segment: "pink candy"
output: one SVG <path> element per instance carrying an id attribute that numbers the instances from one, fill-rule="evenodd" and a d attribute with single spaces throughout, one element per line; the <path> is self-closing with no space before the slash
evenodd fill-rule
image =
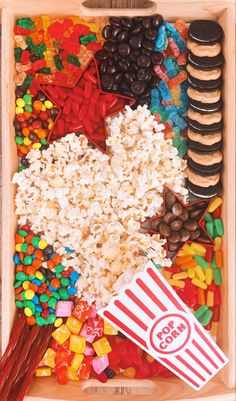
<path id="1" fill-rule="evenodd" d="M 56 308 L 56 316 L 59 317 L 67 317 L 71 316 L 73 308 L 74 305 L 72 301 L 58 301 Z"/>
<path id="2" fill-rule="evenodd" d="M 109 366 L 109 362 L 108 357 L 109 356 L 105 355 L 101 357 L 95 357 L 92 361 L 92 366 L 94 371 L 98 374 L 100 374 L 102 372 Z"/>

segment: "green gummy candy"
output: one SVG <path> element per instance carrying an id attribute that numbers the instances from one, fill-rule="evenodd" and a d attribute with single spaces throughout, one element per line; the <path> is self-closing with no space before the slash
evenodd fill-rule
<path id="1" fill-rule="evenodd" d="M 194 316 L 198 319 L 208 310 L 208 306 L 207 305 L 203 305 L 201 306 L 194 312 Z"/>
<path id="2" fill-rule="evenodd" d="M 203 326 L 207 326 L 209 323 L 213 315 L 213 311 L 212 311 L 209 309 L 208 309 L 203 316 L 202 320 L 201 318 L 201 323 Z"/>
<path id="3" fill-rule="evenodd" d="M 202 256 L 198 255 L 194 255 L 193 257 L 198 264 L 204 269 L 206 269 L 208 266 L 208 264 Z"/>
<path id="4" fill-rule="evenodd" d="M 214 225 L 217 236 L 222 236 L 224 233 L 224 228 L 223 223 L 221 219 L 215 219 L 214 221 Z"/>
<path id="5" fill-rule="evenodd" d="M 178 147 L 178 155 L 179 157 L 183 157 L 187 152 L 187 140 L 184 139 L 180 141 L 180 145 Z"/>
<path id="6" fill-rule="evenodd" d="M 20 18 L 16 20 L 16 25 L 20 26 L 22 28 L 32 30 L 34 29 L 34 21 L 30 18 L 26 17 L 28 18 Z"/>
<path id="7" fill-rule="evenodd" d="M 211 238 L 212 237 L 214 236 L 214 226 L 213 222 L 208 222 L 206 224 L 206 228 L 207 232 Z"/>
<path id="8" fill-rule="evenodd" d="M 15 61 L 19 63 L 20 61 L 21 55 L 23 50 L 20 48 L 14 48 L 14 53 Z"/>
<path id="9" fill-rule="evenodd" d="M 213 222 L 213 220 L 211 214 L 208 212 L 206 212 L 204 218 L 206 222 Z"/>
<path id="10" fill-rule="evenodd" d="M 174 147 L 178 148 L 180 144 L 181 140 L 180 138 L 180 134 L 179 133 L 175 133 L 175 137 L 174 135 L 172 142 Z"/>
<path id="11" fill-rule="evenodd" d="M 222 281 L 221 270 L 217 268 L 215 268 L 213 272 L 214 276 L 214 281 L 216 285 L 221 285 L 222 283 Z"/>

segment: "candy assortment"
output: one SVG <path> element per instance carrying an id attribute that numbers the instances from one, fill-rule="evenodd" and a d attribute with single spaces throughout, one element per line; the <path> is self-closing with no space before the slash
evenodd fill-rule
<path id="1" fill-rule="evenodd" d="M 12 180 L 18 187 L 15 200 L 18 227 L 15 238 L 15 303 L 30 329 L 37 331 L 37 326 L 48 326 L 45 330 L 53 329 L 50 342 L 41 346 L 35 366 L 35 377 L 48 377 L 54 373 L 59 384 L 93 378 L 105 383 L 117 374 L 139 379 L 173 374 L 99 315 L 97 311 L 108 304 L 151 260 L 205 329 L 216 338 L 220 317 L 221 292 L 223 260 L 222 239 L 224 232 L 221 210 L 223 199 L 217 195 L 221 188 L 214 182 L 222 166 L 221 97 L 220 87 L 223 58 L 221 51 L 222 30 L 215 22 L 204 21 L 191 23 L 189 27 L 182 19 L 169 24 L 161 15 L 147 17 L 121 18 L 116 17 L 83 19 L 78 17 L 53 18 L 44 15 L 17 19 L 14 30 L 15 40 L 16 83 L 15 136 L 20 165 Z M 197 181 L 202 190 L 194 191 Z"/>

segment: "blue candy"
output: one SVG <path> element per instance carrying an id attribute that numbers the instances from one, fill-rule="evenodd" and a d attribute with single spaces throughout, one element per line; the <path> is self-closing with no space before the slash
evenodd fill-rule
<path id="1" fill-rule="evenodd" d="M 15 264 L 19 264 L 20 261 L 18 253 L 15 253 L 14 258 L 13 256 L 13 260 Z"/>
<path id="2" fill-rule="evenodd" d="M 38 279 L 36 278 L 32 280 L 32 283 L 37 284 L 35 285 L 39 286 L 41 285 L 41 281 Z"/>
<path id="3" fill-rule="evenodd" d="M 174 125 L 175 125 L 181 129 L 179 130 L 184 130 L 187 126 L 187 124 L 183 118 L 179 116 L 177 112 L 173 111 L 169 114 L 169 118 L 173 121 Z"/>
<path id="4" fill-rule="evenodd" d="M 39 305 L 37 305 L 36 304 L 35 309 L 37 312 L 42 312 L 43 308 Z"/>
<path id="5" fill-rule="evenodd" d="M 39 299 L 37 295 L 35 295 L 32 300 L 34 304 L 38 304 L 39 303 Z"/>
<path id="6" fill-rule="evenodd" d="M 75 252 L 75 250 L 70 249 L 72 248 L 67 247 L 65 248 L 66 252 L 73 253 L 71 252 Z"/>
<path id="7" fill-rule="evenodd" d="M 68 288 L 67 292 L 68 290 L 68 295 L 72 296 L 76 294 L 77 293 L 77 289 L 75 287 L 72 287 Z"/>
<path id="8" fill-rule="evenodd" d="M 176 60 L 174 57 L 168 57 L 163 63 L 166 69 L 167 74 L 170 79 L 173 78 L 178 75 L 179 69 L 177 65 Z"/>
<path id="9" fill-rule="evenodd" d="M 165 81 L 163 80 L 161 80 L 158 86 L 158 88 L 160 92 L 161 96 L 164 101 L 164 102 L 168 103 L 166 102 L 171 102 L 172 99 L 170 91 Z"/>
<path id="10" fill-rule="evenodd" d="M 158 32 L 158 36 L 155 43 L 155 49 L 158 51 L 162 51 L 166 49 L 168 44 L 166 32 L 166 28 L 164 24 L 160 26 Z"/>

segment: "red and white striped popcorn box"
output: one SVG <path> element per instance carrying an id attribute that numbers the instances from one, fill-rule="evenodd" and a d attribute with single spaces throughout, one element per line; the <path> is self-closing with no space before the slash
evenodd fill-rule
<path id="1" fill-rule="evenodd" d="M 178 296 L 152 262 L 149 262 L 143 272 L 137 274 L 131 283 L 122 289 L 119 295 L 111 300 L 107 307 L 98 312 L 103 318 L 115 326 L 123 333 L 139 346 L 196 390 L 200 390 L 228 361 L 228 359 Z"/>

